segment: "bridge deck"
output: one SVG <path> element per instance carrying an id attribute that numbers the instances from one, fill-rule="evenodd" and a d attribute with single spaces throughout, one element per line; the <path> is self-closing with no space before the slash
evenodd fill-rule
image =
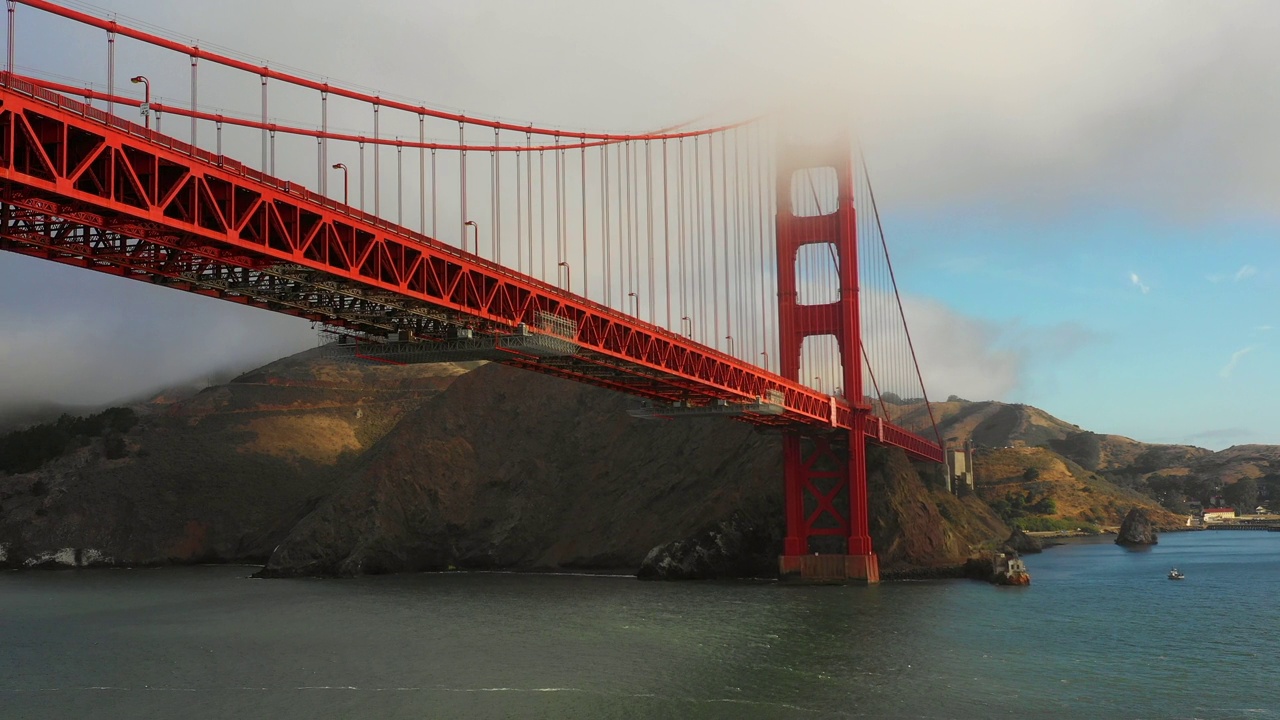
<path id="1" fill-rule="evenodd" d="M 0 80 L 0 194 L 3 204 L 2 249 L 298 316 L 372 337 L 407 328 L 427 343 L 459 325 L 482 335 L 505 335 L 524 330 L 572 341 L 578 348 L 575 354 L 547 357 L 512 351 L 503 363 L 665 402 L 705 405 L 720 401 L 743 404 L 781 395 L 782 414 L 745 414 L 742 419 L 761 424 L 805 425 L 815 428 L 852 428 L 859 415 L 842 399 L 826 395 L 671 332 L 222 157 L 191 146 L 12 76 Z M 869 417 L 863 431 L 872 441 L 902 448 L 918 458 L 942 461 L 941 447 L 881 418 Z"/>

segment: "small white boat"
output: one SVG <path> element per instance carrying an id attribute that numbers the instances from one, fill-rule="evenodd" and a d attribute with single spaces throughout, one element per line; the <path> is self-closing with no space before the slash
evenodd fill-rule
<path id="1" fill-rule="evenodd" d="M 1185 575 L 1176 568 L 1169 570 L 1168 579 L 1173 580 L 1180 580 L 1184 579 Z"/>

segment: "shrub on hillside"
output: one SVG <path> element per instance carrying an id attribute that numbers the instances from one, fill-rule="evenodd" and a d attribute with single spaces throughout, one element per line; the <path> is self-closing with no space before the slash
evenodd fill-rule
<path id="1" fill-rule="evenodd" d="M 138 418 L 135 412 L 128 408 L 114 407 L 86 417 L 75 417 L 65 414 L 53 422 L 36 425 L 0 436 L 0 472 L 15 474 L 33 471 L 73 449 L 87 444 L 91 438 L 100 437 L 109 434 L 117 436 L 123 444 L 122 435 L 137 424 Z"/>

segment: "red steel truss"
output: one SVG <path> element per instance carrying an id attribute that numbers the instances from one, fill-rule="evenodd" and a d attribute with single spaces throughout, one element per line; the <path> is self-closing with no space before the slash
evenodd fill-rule
<path id="1" fill-rule="evenodd" d="M 508 334 L 520 327 L 573 340 L 580 348 L 574 356 L 552 358 L 512 355 L 508 364 L 598 385 L 654 400 L 702 405 L 718 401 L 744 403 L 781 393 L 782 415 L 746 415 L 752 423 L 853 429 L 857 413 L 844 402 L 660 328 L 286 182 L 6 75 L 0 84 L 0 248 L 11 251 L 303 317 L 354 332 L 376 334 L 407 329 L 422 337 L 439 336 L 450 327 L 468 327 L 478 334 Z M 879 418 L 868 418 L 866 437 L 925 459 L 942 461 L 939 446 Z"/>

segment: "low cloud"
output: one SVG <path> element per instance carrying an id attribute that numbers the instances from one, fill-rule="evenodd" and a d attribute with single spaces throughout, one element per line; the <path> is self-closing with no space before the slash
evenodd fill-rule
<path id="1" fill-rule="evenodd" d="M 1010 400 L 1028 386 L 1026 368 L 1032 364 L 1039 366 L 1058 362 L 1104 339 L 1101 335 L 1077 323 L 1069 322 L 1046 326 L 1037 326 L 1014 322 L 999 325 L 964 315 L 935 300 L 906 296 L 903 303 L 925 386 L 931 398 L 940 399 L 953 394 L 975 400 Z"/>
<path id="2" fill-rule="evenodd" d="M 1249 346 L 1236 351 L 1231 356 L 1228 362 L 1223 366 L 1219 372 L 1220 376 L 1225 379 L 1229 379 L 1232 375 L 1240 360 L 1246 355 L 1255 349 L 1256 346 Z"/>
<path id="3" fill-rule="evenodd" d="M 1139 275 L 1134 272 L 1130 272 L 1130 278 L 1131 284 L 1135 286 L 1144 294 L 1148 294 L 1150 291 L 1150 287 L 1143 283 L 1140 278 Z"/>
<path id="4" fill-rule="evenodd" d="M 1257 270 L 1254 266 L 1245 264 L 1234 274 L 1234 280 L 1238 282 L 1242 280 L 1250 277 L 1256 274 Z"/>
<path id="5" fill-rule="evenodd" d="M 0 406 L 45 402 L 73 405 L 96 405 L 135 399 L 146 394 L 217 374 L 247 370 L 274 359 L 316 346 L 316 335 L 305 320 L 81 270 L 62 267 L 6 253 L 0 256 L 0 335 L 6 339 L 0 347 Z"/>

